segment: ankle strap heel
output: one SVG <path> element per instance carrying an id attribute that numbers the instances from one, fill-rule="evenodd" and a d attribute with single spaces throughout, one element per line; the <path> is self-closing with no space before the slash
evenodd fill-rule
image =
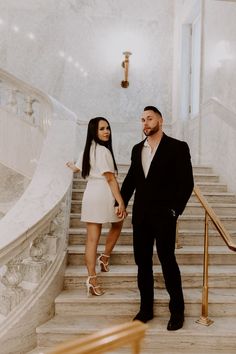
<path id="1" fill-rule="evenodd" d="M 102 272 L 108 272 L 109 270 L 109 260 L 110 256 L 103 254 L 101 254 L 97 259 L 98 265 L 99 265 Z M 107 262 L 105 262 L 101 259 L 103 258 L 107 258 Z"/>
<path id="2" fill-rule="evenodd" d="M 100 296 L 104 294 L 104 292 L 102 288 L 98 285 L 94 285 L 90 283 L 90 279 L 94 279 L 98 277 L 95 275 L 91 276 L 88 276 L 87 281 L 86 279 L 87 296 L 92 295 Z"/>

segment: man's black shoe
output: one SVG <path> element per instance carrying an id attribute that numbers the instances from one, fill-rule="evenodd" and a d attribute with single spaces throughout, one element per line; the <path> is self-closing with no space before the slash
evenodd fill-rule
<path id="1" fill-rule="evenodd" d="M 180 314 L 172 314 L 169 321 L 167 326 L 167 330 L 172 331 L 178 330 L 179 329 L 183 327 L 184 319 L 184 314 L 182 313 Z"/>
<path id="2" fill-rule="evenodd" d="M 153 312 L 148 313 L 150 312 L 139 311 L 135 317 L 134 316 L 133 321 L 136 320 L 138 320 L 144 323 L 148 322 L 148 321 L 153 319 Z"/>

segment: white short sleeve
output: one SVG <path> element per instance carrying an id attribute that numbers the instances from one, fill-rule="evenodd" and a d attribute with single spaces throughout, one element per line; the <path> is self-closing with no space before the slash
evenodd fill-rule
<path id="1" fill-rule="evenodd" d="M 78 159 L 75 164 L 77 168 L 81 171 L 82 171 L 82 164 L 83 156 L 83 152 L 81 152 Z"/>
<path id="2" fill-rule="evenodd" d="M 97 167 L 102 176 L 104 172 L 110 172 L 115 173 L 114 164 L 112 156 L 110 150 L 109 151 L 106 147 L 97 145 L 96 154 L 96 161 Z"/>

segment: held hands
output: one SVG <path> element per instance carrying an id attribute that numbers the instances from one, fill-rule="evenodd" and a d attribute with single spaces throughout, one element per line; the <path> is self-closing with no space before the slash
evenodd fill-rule
<path id="1" fill-rule="evenodd" d="M 115 212 L 118 217 L 122 220 L 127 217 L 128 214 L 125 208 L 125 206 L 123 202 L 122 202 L 118 204 L 119 205 L 115 207 Z"/>

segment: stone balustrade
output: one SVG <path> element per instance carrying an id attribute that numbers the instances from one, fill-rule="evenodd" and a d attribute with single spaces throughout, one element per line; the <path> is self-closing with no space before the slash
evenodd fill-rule
<path id="1" fill-rule="evenodd" d="M 75 158 L 75 147 L 78 127 L 76 115 L 51 98 L 19 81 L 7 73 L 0 71 L 1 87 L 12 87 L 11 91 L 6 104 L 5 96 L 1 94 L 1 108 L 11 111 L 12 116 L 19 119 L 23 125 L 26 120 L 44 133 L 43 142 L 35 170 L 30 183 L 21 197 L 0 221 L 0 344 L 4 346 L 5 353 L 16 352 L 22 352 L 34 344 L 36 336 L 35 329 L 38 325 L 52 316 L 54 299 L 61 289 L 66 259 L 67 238 L 69 223 L 72 173 L 65 165 L 68 160 Z M 37 125 L 38 119 L 33 105 L 40 101 L 40 119 L 43 124 Z M 22 108 L 18 101 L 19 93 L 23 93 L 26 105 Z"/>
<path id="2" fill-rule="evenodd" d="M 30 125 L 38 127 L 45 135 L 50 124 L 50 122 L 52 115 L 52 105 L 50 100 L 46 97 L 38 90 L 29 85 L 28 85 L 1 69 L 0 70 L 0 107 L 8 112 L 14 113 L 18 118 L 30 124 Z"/>

